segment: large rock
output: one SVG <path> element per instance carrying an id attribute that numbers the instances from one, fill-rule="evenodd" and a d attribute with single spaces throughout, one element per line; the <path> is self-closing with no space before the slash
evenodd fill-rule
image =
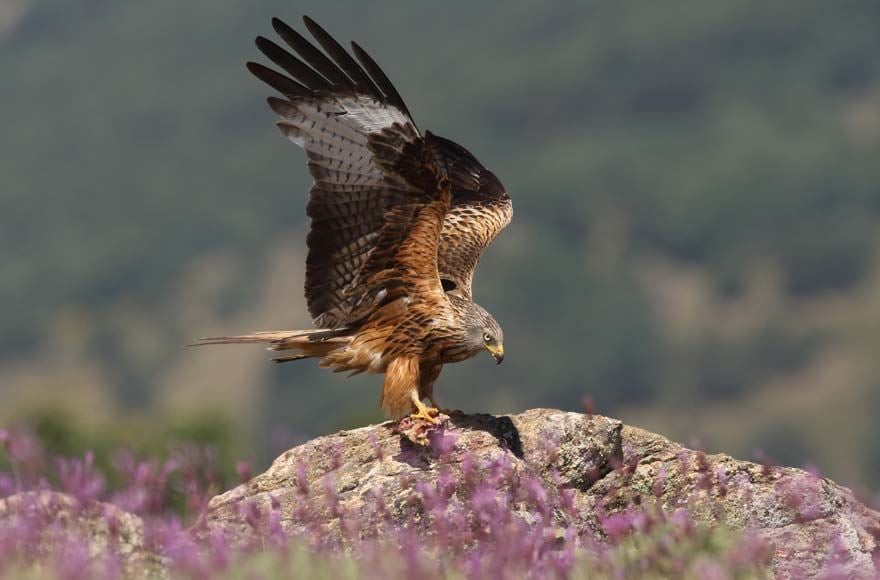
<path id="1" fill-rule="evenodd" d="M 751 531 L 771 542 L 772 564 L 777 576 L 816 577 L 834 560 L 837 572 L 850 577 L 875 577 L 873 556 L 880 553 L 880 515 L 857 501 L 849 490 L 801 470 L 766 466 L 690 450 L 659 436 L 600 416 L 539 409 L 512 416 L 467 415 L 453 416 L 429 447 L 419 446 L 400 436 L 388 423 L 320 437 L 283 453 L 266 472 L 246 483 L 212 499 L 204 517 L 192 530 L 199 537 L 221 530 L 243 540 L 254 534 L 253 513 L 279 512 L 278 526 L 286 532 L 297 532 L 305 525 L 302 519 L 321 520 L 331 534 L 341 534 L 339 513 L 356 513 L 379 501 L 401 522 L 412 517 L 411 498 L 414 491 L 435 483 L 438 478 L 462 478 L 463 465 L 501 460 L 510 464 L 516 473 L 535 475 L 552 498 L 562 487 L 571 491 L 577 521 L 560 522 L 602 535 L 596 513 L 611 513 L 651 502 L 665 510 L 687 507 L 698 519 Z"/>
<path id="2" fill-rule="evenodd" d="M 205 517 L 194 529 L 199 536 L 219 528 L 238 539 L 247 540 L 254 529 L 248 518 L 255 508 L 265 514 L 275 505 L 295 506 L 299 509 L 282 509 L 281 525 L 286 532 L 298 532 L 303 524 L 297 512 L 326 519 L 332 533 L 339 533 L 337 513 L 353 514 L 380 500 L 401 523 L 410 513 L 410 493 L 422 483 L 435 481 L 441 462 L 451 480 L 462 480 L 462 459 L 466 456 L 473 462 L 482 463 L 507 458 L 518 472 L 529 472 L 541 477 L 551 489 L 554 470 L 566 485 L 586 488 L 591 474 L 605 474 L 611 470 L 613 461 L 621 455 L 621 423 L 603 417 L 537 410 L 514 416 L 459 415 L 449 420 L 443 433 L 429 446 L 419 445 L 400 435 L 391 423 L 346 431 L 318 438 L 284 453 L 267 471 L 245 484 L 212 499 Z M 548 436 L 565 441 L 554 461 L 547 456 Z M 336 500 L 332 506 L 327 505 L 325 489 L 332 486 Z"/>
<path id="3" fill-rule="evenodd" d="M 686 448 L 663 437 L 634 427 L 624 427 L 621 434 L 625 456 L 623 468 L 610 473 L 599 481 L 586 493 L 578 496 L 587 520 L 590 510 L 600 501 L 607 501 L 611 489 L 620 507 L 649 496 L 666 510 L 685 506 L 697 517 L 706 522 L 727 524 L 735 529 L 752 530 L 771 542 L 774 550 L 772 563 L 777 576 L 796 578 L 819 577 L 827 571 L 829 562 L 835 561 L 835 573 L 848 578 L 876 578 L 874 557 L 880 555 L 880 514 L 857 501 L 850 490 L 831 481 L 797 469 L 764 465 L 738 460 L 723 454 L 711 455 Z"/>

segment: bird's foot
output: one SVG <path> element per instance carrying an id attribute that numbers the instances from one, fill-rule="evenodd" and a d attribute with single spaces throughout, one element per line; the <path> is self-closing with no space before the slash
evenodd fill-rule
<path id="1" fill-rule="evenodd" d="M 396 430 L 401 436 L 420 446 L 426 447 L 430 445 L 431 434 L 438 430 L 448 417 L 435 407 L 429 407 L 423 404 L 421 401 L 414 398 L 412 403 L 415 410 L 412 414 L 403 418 L 397 425 Z"/>
<path id="2" fill-rule="evenodd" d="M 439 416 L 442 412 L 440 410 L 434 407 L 428 407 L 419 401 L 414 402 L 417 411 L 410 415 L 410 418 L 414 421 L 424 421 L 433 425 L 437 425 L 440 423 Z"/>

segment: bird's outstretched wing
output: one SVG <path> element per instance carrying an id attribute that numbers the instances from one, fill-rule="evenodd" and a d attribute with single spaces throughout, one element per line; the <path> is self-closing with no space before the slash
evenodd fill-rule
<path id="1" fill-rule="evenodd" d="M 307 207 L 312 226 L 307 239 L 308 250 L 305 291 L 309 310 L 317 326 L 335 328 L 360 320 L 399 287 L 416 284 L 440 291 L 437 262 L 440 231 L 450 203 L 450 191 L 443 164 L 436 164 L 432 136 L 422 137 L 399 94 L 375 62 L 358 45 L 351 43 L 356 60 L 314 21 L 304 16 L 305 25 L 324 52 L 279 19 L 273 19 L 274 30 L 299 57 L 266 38 L 257 37 L 258 49 L 290 77 L 257 63 L 247 63 L 248 70 L 286 97 L 269 97 L 269 105 L 278 116 L 277 126 L 285 136 L 305 149 L 314 182 Z"/>
<path id="2" fill-rule="evenodd" d="M 432 135 L 428 132 L 433 153 L 449 179 L 451 191 L 451 207 L 444 220 L 438 257 L 438 266 L 444 289 L 457 292 L 472 300 L 471 286 L 474 271 L 484 250 L 510 222 L 512 217 L 512 205 L 510 197 L 497 177 L 487 169 L 466 149 L 447 139 Z"/>

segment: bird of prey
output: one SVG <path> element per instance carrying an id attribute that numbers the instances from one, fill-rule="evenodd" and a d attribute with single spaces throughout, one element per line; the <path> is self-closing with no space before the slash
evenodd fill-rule
<path id="1" fill-rule="evenodd" d="M 199 339 L 196 344 L 267 343 L 279 362 L 318 357 L 320 366 L 339 371 L 385 373 L 380 405 L 388 416 L 399 419 L 412 412 L 412 418 L 436 424 L 439 411 L 432 388 L 444 364 L 460 362 L 486 350 L 500 364 L 504 355 L 502 326 L 472 299 L 472 276 L 484 249 L 512 219 L 511 199 L 499 179 L 462 146 L 426 131 L 421 133 L 400 95 L 374 60 L 353 41 L 351 54 L 314 21 L 304 16 L 305 27 L 323 51 L 278 18 L 272 21 L 275 32 L 293 52 L 260 35 L 255 41 L 259 50 L 283 72 L 252 62 L 246 64 L 251 73 L 282 95 L 267 99 L 282 134 L 305 150 L 313 180 L 306 211 L 311 220 L 306 267 L 305 295 L 316 329 L 261 332 L 237 336 Z"/>

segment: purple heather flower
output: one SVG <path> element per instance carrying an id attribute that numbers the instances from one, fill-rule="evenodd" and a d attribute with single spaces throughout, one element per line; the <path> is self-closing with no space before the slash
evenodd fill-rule
<path id="1" fill-rule="evenodd" d="M 56 562 L 55 567 L 59 580 L 84 580 L 92 577 L 90 570 L 90 566 L 91 560 L 88 547 L 83 541 L 69 537 L 65 537 L 62 541 L 58 542 L 55 547 L 55 554 Z"/>
<path id="2" fill-rule="evenodd" d="M 280 502 L 273 496 L 271 499 L 271 508 L 268 514 L 267 522 L 268 534 L 269 539 L 275 546 L 280 547 L 285 545 L 287 539 L 282 527 L 281 518 L 282 515 Z"/>
<path id="3" fill-rule="evenodd" d="M 384 451 L 382 445 L 374 431 L 369 434 L 369 441 L 373 450 L 374 456 L 375 459 L 380 462 L 384 460 Z"/>
<path id="4" fill-rule="evenodd" d="M 441 459 L 446 457 L 454 451 L 457 439 L 456 435 L 444 426 L 432 431 L 429 435 L 430 446 Z"/>
<path id="5" fill-rule="evenodd" d="M 10 474 L 0 472 L 0 498 L 2 498 L 17 492 L 19 489 L 14 477 Z"/>
<path id="6" fill-rule="evenodd" d="M 724 497 L 728 494 L 728 480 L 725 468 L 722 466 L 718 466 L 716 470 L 716 475 L 717 487 L 719 496 Z"/>
<path id="7" fill-rule="evenodd" d="M 336 479 L 332 474 L 328 473 L 323 477 L 321 481 L 324 493 L 324 499 L 332 518 L 339 518 L 341 514 L 339 507 L 339 498 L 336 485 Z"/>
<path id="8" fill-rule="evenodd" d="M 667 476 L 667 471 L 665 466 L 661 465 L 657 471 L 653 482 L 652 491 L 655 497 L 659 499 L 664 496 Z"/>
<path id="9" fill-rule="evenodd" d="M 612 543 L 619 543 L 625 536 L 629 534 L 633 527 L 633 516 L 626 512 L 620 512 L 606 517 L 602 519 L 601 524 L 604 531 Z"/>
<path id="10" fill-rule="evenodd" d="M 751 531 L 746 531 L 731 551 L 728 557 L 731 567 L 735 570 L 741 570 L 746 569 L 757 564 L 765 564 L 769 562 L 771 551 L 771 547 L 768 541 L 755 532 Z"/>
<path id="11" fill-rule="evenodd" d="M 27 432 L 21 431 L 0 430 L 0 443 L 11 461 L 22 464 L 28 464 L 38 460 L 41 454 L 41 449 L 34 436 Z"/>
<path id="12" fill-rule="evenodd" d="M 692 536 L 695 531 L 695 523 L 686 509 L 682 508 L 677 508 L 668 518 L 669 522 L 673 525 L 676 532 L 679 536 Z"/>
<path id="13" fill-rule="evenodd" d="M 219 528 L 214 528 L 208 538 L 209 546 L 209 556 L 212 569 L 218 572 L 224 570 L 229 566 L 230 556 L 230 547 L 223 531 Z"/>
<path id="14" fill-rule="evenodd" d="M 57 459 L 59 479 L 63 491 L 82 501 L 96 500 L 104 490 L 104 477 L 94 471 L 94 454 L 88 451 L 82 459 Z"/>
<path id="15" fill-rule="evenodd" d="M 688 450 L 683 448 L 678 452 L 677 457 L 681 474 L 686 474 L 690 468 L 689 461 Z"/>
<path id="16" fill-rule="evenodd" d="M 305 463 L 301 461 L 297 462 L 295 470 L 296 474 L 296 486 L 299 494 L 304 497 L 309 494 L 307 467 Z"/>
<path id="17" fill-rule="evenodd" d="M 245 503 L 242 507 L 246 523 L 256 532 L 260 532 L 263 516 L 262 510 L 256 501 L 250 501 Z"/>
<path id="18" fill-rule="evenodd" d="M 241 483 L 247 483 L 252 479 L 252 475 L 250 466 L 249 462 L 243 461 L 237 461 L 236 464 L 236 472 L 238 475 Z"/>
<path id="19" fill-rule="evenodd" d="M 542 514 L 546 514 L 548 511 L 548 499 L 546 490 L 540 481 L 533 477 L 524 477 L 523 487 L 527 493 L 527 497 L 531 505 L 535 508 Z"/>

